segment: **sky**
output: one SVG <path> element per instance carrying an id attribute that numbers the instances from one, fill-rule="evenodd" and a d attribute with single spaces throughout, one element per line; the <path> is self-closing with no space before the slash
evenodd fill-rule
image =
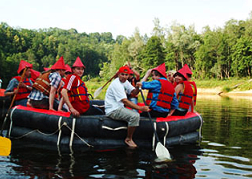
<path id="1" fill-rule="evenodd" d="M 100 32 L 111 32 L 115 39 L 117 35 L 123 35 L 127 37 L 133 36 L 137 27 L 141 35 L 147 34 L 149 37 L 154 27 L 154 22 L 155 17 L 159 19 L 161 27 L 169 28 L 175 22 L 188 27 L 194 24 L 196 32 L 201 33 L 204 27 L 209 25 L 211 29 L 220 27 L 223 28 L 226 22 L 232 19 L 239 20 L 245 20 L 249 18 L 252 11 L 252 0 L 0 0 L 0 22 L 4 22 L 14 28 L 36 29 L 55 27 L 67 30 L 73 28 L 80 33 L 84 32 L 89 33 Z"/>

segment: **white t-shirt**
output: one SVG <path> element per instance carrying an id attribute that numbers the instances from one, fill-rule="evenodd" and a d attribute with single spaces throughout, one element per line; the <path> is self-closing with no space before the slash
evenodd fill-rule
<path id="1" fill-rule="evenodd" d="M 124 105 L 122 101 L 121 100 L 125 98 L 127 98 L 126 93 L 128 94 L 132 93 L 130 92 L 135 89 L 129 82 L 127 79 L 124 83 L 121 83 L 118 77 L 110 84 L 106 92 L 105 99 L 105 113 L 108 114 L 113 111 L 121 107 L 124 107 Z"/>

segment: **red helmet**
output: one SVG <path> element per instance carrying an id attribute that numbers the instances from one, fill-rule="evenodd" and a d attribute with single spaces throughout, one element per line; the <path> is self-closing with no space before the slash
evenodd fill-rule
<path id="1" fill-rule="evenodd" d="M 165 63 L 164 63 L 160 65 L 155 68 L 152 69 L 152 71 L 155 70 L 159 72 L 163 77 L 167 78 L 166 70 Z"/>

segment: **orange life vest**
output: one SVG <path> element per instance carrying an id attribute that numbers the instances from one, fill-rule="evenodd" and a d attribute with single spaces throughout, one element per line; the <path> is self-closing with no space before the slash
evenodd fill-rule
<path id="1" fill-rule="evenodd" d="M 27 88 L 21 87 L 20 87 L 17 94 L 16 95 L 15 100 L 19 100 L 27 98 L 27 96 L 30 94 L 31 90 L 30 92 Z M 32 86 L 32 84 L 30 80 L 30 78 L 25 78 L 23 81 L 23 83 L 27 86 Z M 14 76 L 16 77 L 12 77 L 14 78 L 20 82 L 21 78 L 20 76 Z M 15 88 L 14 89 L 14 90 L 18 88 L 17 87 Z"/>
<path id="2" fill-rule="evenodd" d="M 193 97 L 193 90 L 189 82 L 187 81 L 182 82 L 183 86 L 184 84 L 184 89 L 183 93 L 179 92 L 178 94 L 178 98 L 177 96 L 179 103 L 179 108 L 188 109 L 189 109 L 190 104 L 191 105 Z"/>
<path id="3" fill-rule="evenodd" d="M 51 72 L 52 71 L 47 71 L 49 72 L 46 72 L 42 74 L 37 78 L 32 87 L 42 92 L 46 95 L 49 96 L 50 90 L 50 86 L 51 88 L 50 83 L 49 76 Z"/>
<path id="4" fill-rule="evenodd" d="M 173 85 L 167 80 L 162 79 L 158 79 L 158 80 L 161 84 L 161 87 L 160 92 L 154 92 L 151 90 L 149 90 L 146 101 L 147 105 L 150 105 L 151 101 L 157 101 L 157 103 L 156 105 L 166 109 L 170 109 L 171 107 L 172 98 L 173 98 L 175 90 L 174 89 Z M 158 95 L 157 99 L 153 99 L 153 93 L 158 93 Z"/>
<path id="5" fill-rule="evenodd" d="M 193 90 L 193 94 L 194 106 L 196 105 L 197 91 L 196 83 L 193 81 L 189 81 L 189 82 L 191 85 Z"/>
<path id="6" fill-rule="evenodd" d="M 86 102 L 89 106 L 89 101 L 87 89 L 84 82 L 81 80 L 79 76 L 75 75 L 77 80 L 77 84 L 73 84 L 72 86 L 72 90 L 68 92 L 69 97 L 70 101 L 70 102 L 75 101 L 86 101 Z"/>

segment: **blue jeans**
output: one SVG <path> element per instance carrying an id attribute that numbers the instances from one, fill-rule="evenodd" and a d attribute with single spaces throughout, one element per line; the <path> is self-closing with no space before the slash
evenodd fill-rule
<path id="1" fill-rule="evenodd" d="M 27 102 L 28 98 L 24 98 L 26 99 L 17 100 L 15 101 L 15 105 L 27 106 Z"/>
<path id="2" fill-rule="evenodd" d="M 130 101 L 135 104 L 139 103 L 138 102 L 138 98 L 128 98 L 129 100 Z M 132 110 L 137 112 L 139 112 L 135 109 Z"/>

